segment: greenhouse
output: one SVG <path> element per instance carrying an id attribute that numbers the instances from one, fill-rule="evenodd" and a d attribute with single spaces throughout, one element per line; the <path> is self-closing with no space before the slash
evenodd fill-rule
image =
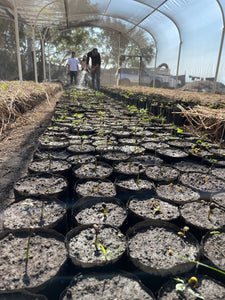
<path id="1" fill-rule="evenodd" d="M 12 0 L 0 0 L 0 23 L 2 30 L 0 45 L 0 248 L 0 299 L 61 300 L 75 299 L 116 300 L 225 299 L 225 67 L 224 37 L 225 31 L 225 0 Z"/>

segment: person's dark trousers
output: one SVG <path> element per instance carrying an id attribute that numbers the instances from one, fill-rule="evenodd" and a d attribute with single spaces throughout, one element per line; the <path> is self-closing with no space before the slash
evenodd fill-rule
<path id="1" fill-rule="evenodd" d="M 100 68 L 98 68 L 93 72 L 91 73 L 92 79 L 92 88 L 97 90 L 98 92 L 100 88 Z M 95 80 L 96 82 L 96 89 L 95 86 Z"/>
<path id="2" fill-rule="evenodd" d="M 74 83 L 76 86 L 77 82 L 77 71 L 70 71 L 70 74 L 71 84 L 73 84 L 73 77 L 74 79 Z"/>

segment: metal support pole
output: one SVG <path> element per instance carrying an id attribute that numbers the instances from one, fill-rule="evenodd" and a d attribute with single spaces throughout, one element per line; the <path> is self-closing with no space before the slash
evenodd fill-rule
<path id="1" fill-rule="evenodd" d="M 49 82 L 51 82 L 51 66 L 50 53 L 50 46 L 48 43 L 48 56 L 49 70 Z"/>
<path id="2" fill-rule="evenodd" d="M 179 47 L 178 60 L 177 64 L 176 77 L 176 89 L 178 85 L 178 79 L 179 71 L 180 59 L 181 53 L 182 41 L 180 41 Z"/>
<path id="3" fill-rule="evenodd" d="M 20 52 L 19 35 L 18 19 L 18 15 L 16 3 L 14 0 L 14 18 L 15 28 L 16 42 L 17 58 L 18 68 L 19 76 L 19 80 L 22 85 L 23 80 L 22 71 L 21 59 Z"/>
<path id="4" fill-rule="evenodd" d="M 155 86 L 155 81 L 156 73 L 157 59 L 157 55 L 158 51 L 156 47 L 155 61 L 154 71 L 153 84 L 153 89 Z"/>
<path id="5" fill-rule="evenodd" d="M 139 85 L 141 85 L 141 72 L 142 60 L 142 56 L 138 57 L 140 58 L 139 69 Z"/>
<path id="6" fill-rule="evenodd" d="M 120 54 L 121 40 L 121 32 L 119 32 L 119 36 L 118 47 L 119 51 L 118 49 L 118 59 L 117 66 L 117 70 L 116 74 L 117 74 L 116 82 L 116 86 L 120 85 L 119 84 L 119 76 L 118 72 L 120 67 Z"/>
<path id="7" fill-rule="evenodd" d="M 33 49 L 33 53 L 34 69 L 35 80 L 36 84 L 38 82 L 37 67 L 36 53 L 35 42 L 35 28 L 36 27 L 32 26 L 32 35 Z"/>
<path id="8" fill-rule="evenodd" d="M 223 46 L 224 40 L 225 31 L 225 27 L 223 27 L 222 35 L 221 40 L 219 52 L 217 63 L 216 71 L 214 81 L 213 89 L 213 93 L 215 93 L 216 89 L 216 85 L 219 69 L 220 63 Z"/>

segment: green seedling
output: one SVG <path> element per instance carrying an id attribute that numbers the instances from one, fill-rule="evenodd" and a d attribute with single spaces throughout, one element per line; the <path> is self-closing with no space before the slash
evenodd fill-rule
<path id="1" fill-rule="evenodd" d="M 152 202 L 152 206 L 154 210 L 154 214 L 158 214 L 162 213 L 160 206 L 158 205 L 158 201 L 156 200 Z"/>
<path id="2" fill-rule="evenodd" d="M 106 260 L 107 262 L 108 258 L 108 255 L 113 253 L 112 252 L 111 250 L 106 250 L 102 244 L 99 244 L 98 247 L 98 249 L 102 249 L 103 253 L 103 256 L 101 258 Z"/>
<path id="3" fill-rule="evenodd" d="M 32 204 L 29 200 L 22 203 L 24 204 L 24 205 L 21 210 L 24 211 L 30 210 L 28 209 L 33 206 L 34 206 L 33 203 Z"/>
<path id="4" fill-rule="evenodd" d="M 103 201 L 102 205 L 103 209 L 103 214 L 105 218 L 107 213 L 107 208 L 105 203 Z"/>
<path id="5" fill-rule="evenodd" d="M 184 226 L 181 230 L 181 231 L 178 232 L 178 234 L 185 238 L 186 238 L 186 234 L 189 229 L 189 227 L 188 226 Z"/>
<path id="6" fill-rule="evenodd" d="M 169 256 L 173 255 L 182 259 L 193 263 L 197 265 L 198 267 L 199 265 L 210 269 L 217 272 L 222 274 L 225 275 L 225 272 L 221 270 L 216 268 L 200 262 L 198 261 L 193 260 L 186 257 L 184 257 L 179 254 L 175 252 L 171 249 L 168 250 L 168 255 L 171 255 Z"/>
<path id="7" fill-rule="evenodd" d="M 94 224 L 93 227 L 95 231 L 95 239 L 94 244 L 97 248 L 98 242 L 98 238 L 99 230 L 99 226 L 96 224 Z"/>
<path id="8" fill-rule="evenodd" d="M 97 167 L 99 155 L 96 155 L 95 166 L 94 172 L 96 173 L 97 171 Z"/>
<path id="9" fill-rule="evenodd" d="M 212 214 L 215 207 L 216 207 L 215 203 L 210 203 L 209 205 L 209 209 L 207 217 L 208 221 L 210 218 L 211 212 Z"/>
<path id="10" fill-rule="evenodd" d="M 140 174 L 141 170 L 143 169 L 143 165 L 141 164 L 139 164 L 138 168 L 138 172 L 136 184 L 138 185 L 139 184 Z"/>

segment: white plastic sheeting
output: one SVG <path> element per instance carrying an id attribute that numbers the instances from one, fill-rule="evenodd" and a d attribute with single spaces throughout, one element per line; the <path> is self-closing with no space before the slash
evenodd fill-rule
<path id="1" fill-rule="evenodd" d="M 50 27 L 57 26 L 61 29 L 83 26 L 93 26 L 112 29 L 127 35 L 136 41 L 141 49 L 145 47 L 145 41 L 139 33 L 144 31 L 144 36 L 147 37 L 155 43 L 157 56 L 157 65 L 164 63 L 168 64 L 173 74 L 186 74 L 187 76 L 214 77 L 218 76 L 217 81 L 225 82 L 225 46 L 223 42 L 224 32 L 224 22 L 225 0 L 110 0 L 0 0 L 0 17 L 14 19 L 14 5 L 17 6 L 18 17 L 19 21 L 35 26 Z"/>

